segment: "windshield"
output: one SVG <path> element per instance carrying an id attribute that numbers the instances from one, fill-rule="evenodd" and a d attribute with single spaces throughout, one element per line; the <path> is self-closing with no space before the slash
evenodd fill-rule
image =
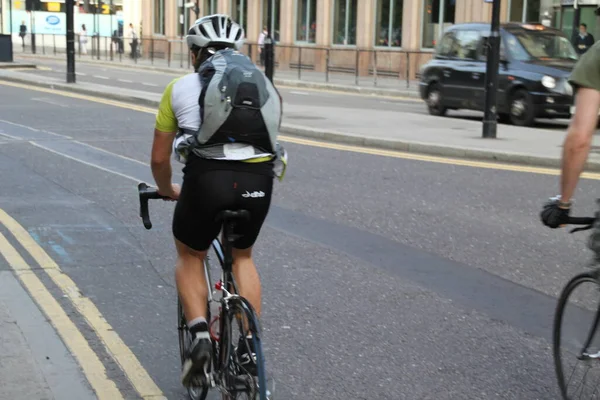
<path id="1" fill-rule="evenodd" d="M 534 59 L 541 60 L 554 60 L 558 59 L 567 60 L 577 60 L 578 56 L 570 42 L 564 37 L 552 31 L 514 31 L 512 32 L 507 32 L 506 39 L 506 46 L 513 59 L 521 61 L 529 61 Z"/>

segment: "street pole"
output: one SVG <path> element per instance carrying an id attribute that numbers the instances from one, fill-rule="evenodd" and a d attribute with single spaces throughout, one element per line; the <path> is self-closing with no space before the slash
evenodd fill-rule
<path id="1" fill-rule="evenodd" d="M 67 83 L 75 83 L 76 80 L 75 76 L 75 45 L 74 22 L 74 0 L 65 0 L 66 8 L 66 24 L 67 30 L 66 34 L 67 44 Z"/>
<path id="2" fill-rule="evenodd" d="M 31 36 L 31 43 L 32 53 L 36 55 L 36 44 L 35 27 L 35 23 L 34 12 L 33 7 L 30 12 L 30 16 Z"/>
<path id="3" fill-rule="evenodd" d="M 500 4 L 501 0 L 493 0 L 492 9 L 491 33 L 487 45 L 488 48 L 485 81 L 485 100 L 483 126 L 483 138 L 496 138 L 497 128 L 497 94 L 500 44 L 499 26 L 500 24 Z"/>
<path id="4" fill-rule="evenodd" d="M 576 39 L 579 34 L 580 17 L 581 13 L 581 9 L 578 5 L 578 1 L 576 0 L 573 2 L 574 12 L 573 21 L 573 25 L 572 42 Z"/>
<path id="5" fill-rule="evenodd" d="M 272 27 L 273 25 L 273 0 L 268 0 L 267 35 L 264 41 L 265 61 L 265 74 L 270 81 L 273 82 L 274 66 L 274 47 Z"/>
<path id="6" fill-rule="evenodd" d="M 12 41 L 13 29 L 13 17 L 12 4 L 12 0 L 9 0 L 9 19 L 10 29 L 9 27 L 11 37 L 11 41 Z"/>

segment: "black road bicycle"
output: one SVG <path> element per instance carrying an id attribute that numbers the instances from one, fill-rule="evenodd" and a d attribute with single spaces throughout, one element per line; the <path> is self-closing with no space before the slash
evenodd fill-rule
<path id="1" fill-rule="evenodd" d="M 594 257 L 590 264 L 593 270 L 578 274 L 571 279 L 564 287 L 558 301 L 555 311 L 553 333 L 553 353 L 557 378 L 563 400 L 584 399 L 600 399 L 600 336 L 597 336 L 600 319 L 600 297 L 593 301 L 591 294 L 600 294 L 600 211 L 597 211 L 594 218 L 569 218 L 568 225 L 585 225 L 585 227 L 572 229 L 570 233 L 593 229 L 588 241 L 588 248 L 594 252 Z M 586 287 L 588 283 L 591 291 L 579 294 L 574 290 Z M 575 359 L 575 365 L 572 369 L 568 364 L 567 355 Z M 600 200 L 597 200 L 598 205 L 600 209 Z"/>
<path id="2" fill-rule="evenodd" d="M 192 400 L 203 400 L 207 397 L 209 389 L 214 388 L 219 389 L 223 400 L 245 399 L 252 400 L 272 400 L 271 394 L 267 389 L 267 383 L 264 356 L 262 349 L 260 323 L 252 306 L 247 300 L 238 294 L 237 286 L 232 271 L 232 244 L 238 236 L 234 232 L 236 221 L 248 219 L 250 213 L 245 210 L 225 210 L 218 215 L 218 221 L 222 223 L 222 241 L 215 239 L 212 245 L 222 269 L 221 279 L 214 284 L 214 293 L 210 277 L 210 265 L 208 256 L 204 261 L 205 276 L 208 287 L 207 319 L 213 346 L 212 359 L 207 378 L 208 385 L 187 388 L 189 396 Z M 149 199 L 165 199 L 153 188 L 144 183 L 139 183 L 138 188 L 140 203 L 140 215 L 147 230 L 152 226 L 149 216 L 148 203 Z M 180 353 L 182 364 L 192 342 L 192 337 L 188 329 L 181 302 L 178 296 L 178 324 Z M 236 346 L 240 339 L 246 341 L 246 348 L 254 348 L 258 376 L 252 376 L 241 364 L 236 351 Z M 220 310 L 211 320 L 211 305 Z M 249 341 L 254 345 L 249 347 Z M 248 338 L 250 332 L 252 337 Z"/>

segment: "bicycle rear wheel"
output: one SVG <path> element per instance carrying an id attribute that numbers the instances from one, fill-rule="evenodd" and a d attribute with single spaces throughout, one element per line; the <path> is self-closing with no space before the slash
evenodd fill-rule
<path id="1" fill-rule="evenodd" d="M 598 278 L 598 271 L 590 273 L 583 273 L 576 276 L 567 283 L 562 292 L 557 304 L 554 321 L 553 336 L 553 353 L 558 384 L 563 400 L 580 399 L 600 399 L 600 337 L 598 330 L 600 323 L 600 282 Z"/>
<path id="2" fill-rule="evenodd" d="M 192 336 L 188 329 L 182 305 L 178 296 L 178 326 L 179 342 L 181 365 L 183 366 L 185 359 L 185 354 L 188 352 L 192 342 Z M 196 386 L 192 386 L 187 389 L 190 400 L 205 400 L 208 394 L 209 388 L 207 387 L 204 388 Z"/>
<path id="3" fill-rule="evenodd" d="M 240 298 L 229 300 L 230 309 L 225 319 L 222 323 L 221 336 L 221 365 L 228 365 L 222 372 L 224 391 L 222 395 L 223 400 L 268 400 L 273 399 L 268 392 L 265 365 L 265 360 L 262 347 L 261 335 L 259 322 L 253 309 L 247 300 Z M 237 355 L 237 345 L 242 337 L 251 342 L 256 357 L 255 361 L 257 369 L 257 376 L 251 376 L 243 366 Z M 252 339 L 245 338 L 248 331 L 252 333 Z M 243 321 L 247 321 L 247 331 L 244 327 Z"/>

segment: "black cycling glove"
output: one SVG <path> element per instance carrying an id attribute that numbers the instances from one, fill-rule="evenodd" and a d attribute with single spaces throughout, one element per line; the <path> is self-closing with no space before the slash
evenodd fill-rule
<path id="1" fill-rule="evenodd" d="M 570 209 L 568 208 L 559 207 L 559 199 L 552 199 L 551 201 L 545 204 L 542 211 L 540 215 L 542 220 L 543 224 L 553 229 L 558 228 L 562 225 L 566 225 L 568 221 L 569 217 Z"/>

